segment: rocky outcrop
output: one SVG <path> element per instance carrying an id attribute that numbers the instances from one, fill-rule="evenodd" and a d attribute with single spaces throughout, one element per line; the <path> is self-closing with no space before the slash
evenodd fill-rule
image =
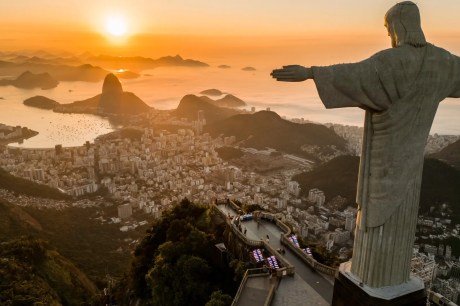
<path id="1" fill-rule="evenodd" d="M 55 79 L 48 73 L 41 73 L 35 74 L 29 71 L 26 71 L 20 75 L 14 80 L 0 80 L 0 85 L 6 86 L 7 85 L 11 85 L 19 88 L 30 89 L 36 88 L 40 88 L 44 90 L 54 88 L 60 83 Z"/>
<path id="2" fill-rule="evenodd" d="M 53 109 L 61 104 L 56 101 L 43 96 L 35 96 L 24 100 L 23 104 L 27 106 L 29 106 L 44 109 Z"/>
<path id="3" fill-rule="evenodd" d="M 130 92 L 124 92 L 121 83 L 115 75 L 111 73 L 105 77 L 102 89 L 102 93 L 86 100 L 78 101 L 68 104 L 62 104 L 58 107 L 54 109 L 56 112 L 75 113 L 88 113 L 104 115 L 115 115 L 119 116 L 128 115 L 133 115 L 149 111 L 151 108 L 137 96 Z"/>

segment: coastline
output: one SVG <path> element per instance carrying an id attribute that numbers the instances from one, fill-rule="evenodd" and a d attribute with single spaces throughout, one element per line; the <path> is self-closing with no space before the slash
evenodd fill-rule
<path id="1" fill-rule="evenodd" d="M 2 129 L 0 131 L 0 135 L 3 137 L 0 137 L 0 145 L 6 146 L 10 144 L 15 143 L 21 144 L 24 140 L 31 138 L 38 135 L 39 133 L 40 132 L 24 127 L 18 126 L 14 127 L 1 124 Z M 9 131 L 11 132 L 5 135 L 3 131 Z"/>

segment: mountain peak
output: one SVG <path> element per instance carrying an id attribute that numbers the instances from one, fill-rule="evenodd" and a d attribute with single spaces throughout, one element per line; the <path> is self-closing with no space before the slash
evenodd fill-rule
<path id="1" fill-rule="evenodd" d="M 270 119 L 274 120 L 279 119 L 277 120 L 283 119 L 277 113 L 273 111 L 269 111 L 263 110 L 264 111 L 260 111 L 253 114 L 253 118 L 262 119 Z"/>
<path id="2" fill-rule="evenodd" d="M 123 91 L 122 86 L 120 82 L 116 76 L 112 73 L 111 73 L 107 75 L 104 80 L 102 91 L 103 94 L 110 93 L 122 93 Z"/>
<path id="3" fill-rule="evenodd" d="M 196 120 L 198 111 L 203 111 L 206 119 L 208 123 L 214 121 L 222 120 L 238 113 L 237 111 L 230 109 L 226 108 L 222 108 L 213 104 L 211 99 L 207 100 L 192 94 L 188 94 L 181 99 L 177 109 L 173 111 L 173 115 L 182 118 L 187 118 L 190 120 Z"/>

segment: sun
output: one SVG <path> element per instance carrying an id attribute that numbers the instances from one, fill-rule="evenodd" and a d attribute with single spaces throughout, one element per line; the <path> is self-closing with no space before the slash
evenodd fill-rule
<path id="1" fill-rule="evenodd" d="M 108 16 L 105 23 L 105 28 L 108 34 L 113 35 L 111 36 L 121 37 L 127 34 L 127 27 L 126 20 L 121 16 Z"/>

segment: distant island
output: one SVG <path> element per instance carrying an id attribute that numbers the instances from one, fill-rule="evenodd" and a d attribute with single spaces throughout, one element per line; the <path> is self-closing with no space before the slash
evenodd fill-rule
<path id="1" fill-rule="evenodd" d="M 36 52 L 31 55 L 11 52 L 13 53 L 0 53 L 0 76 L 10 76 L 19 75 L 25 71 L 37 74 L 47 73 L 53 77 L 56 81 L 74 81 L 97 82 L 103 80 L 110 71 L 102 68 L 117 70 L 113 73 L 119 78 L 124 79 L 131 79 L 140 77 L 139 71 L 161 67 L 189 67 L 194 68 L 209 67 L 209 64 L 198 60 L 190 59 L 184 59 L 180 55 L 172 56 L 166 56 L 155 59 L 146 57 L 136 56 L 130 57 L 103 55 L 96 56 L 89 53 L 84 53 L 78 56 L 68 55 L 61 57 L 45 52 Z M 12 85 L 5 83 L 2 85 Z"/>
<path id="2" fill-rule="evenodd" d="M 229 69 L 232 67 L 228 65 L 219 65 L 218 68 L 225 69 Z"/>
<path id="3" fill-rule="evenodd" d="M 36 88 L 40 88 L 44 90 L 54 88 L 60 83 L 55 79 L 48 73 L 41 73 L 35 74 L 29 71 L 25 71 L 15 79 L 13 80 L 6 79 L 0 80 L 0 86 L 5 86 L 10 85 L 14 86 L 18 88 L 31 89 Z"/>
<path id="4" fill-rule="evenodd" d="M 207 95 L 205 96 L 201 96 L 200 98 L 205 101 L 217 106 L 221 107 L 230 108 L 235 108 L 242 107 L 247 105 L 244 101 L 230 94 L 225 95 L 224 97 L 216 100 L 214 100 L 208 97 L 206 96 L 220 96 L 224 95 L 225 93 L 217 89 L 210 89 L 202 91 L 201 90 L 200 94 Z"/>
<path id="5" fill-rule="evenodd" d="M 212 96 L 219 96 L 224 94 L 223 92 L 217 89 L 209 89 L 207 90 L 201 91 L 200 94 L 202 94 Z"/>
<path id="6" fill-rule="evenodd" d="M 145 57 L 135 56 L 137 57 L 124 57 L 105 55 L 100 55 L 98 56 L 92 56 L 85 59 L 88 62 L 100 65 L 114 69 L 126 68 L 136 70 L 140 70 L 151 69 L 161 67 L 175 66 L 190 67 L 209 67 L 208 64 L 197 60 L 189 59 L 183 59 L 180 55 L 172 56 L 166 56 L 156 59 Z"/>
<path id="7" fill-rule="evenodd" d="M 106 116 L 116 116 L 135 115 L 149 111 L 153 108 L 149 106 L 133 93 L 129 92 L 124 92 L 121 84 L 117 77 L 111 73 L 105 77 L 102 89 L 102 93 L 88 99 L 67 104 L 63 104 L 43 96 L 36 96 L 26 99 L 23 103 L 28 106 L 52 110 L 59 113 L 82 113 Z"/>
<path id="8" fill-rule="evenodd" d="M 48 110 L 53 109 L 61 104 L 56 101 L 43 96 L 35 96 L 24 100 L 23 105 L 24 103 L 24 105 Z"/>
<path id="9" fill-rule="evenodd" d="M 53 76 L 54 79 L 60 81 L 75 81 L 98 82 L 102 80 L 109 72 L 109 71 L 103 69 L 89 64 L 84 64 L 76 66 L 71 66 L 71 65 L 55 63 L 52 60 L 41 62 L 28 59 L 25 61 L 18 62 L 6 61 L 0 61 L 0 75 L 8 76 L 9 75 L 18 75 L 26 71 L 35 74 L 40 74 L 47 73 Z"/>
<path id="10" fill-rule="evenodd" d="M 118 78 L 127 79 L 134 79 L 140 77 L 140 74 L 137 73 L 129 70 L 121 69 L 121 72 L 120 70 L 115 73 L 115 74 Z"/>
<path id="11" fill-rule="evenodd" d="M 256 69 L 254 67 L 248 66 L 241 69 L 244 71 L 256 71 Z"/>
<path id="12" fill-rule="evenodd" d="M 206 101 L 212 104 L 220 107 L 231 108 L 235 108 L 242 107 L 247 105 L 244 101 L 230 94 L 226 94 L 223 98 L 215 100 L 212 99 L 206 96 L 199 97 Z"/>

